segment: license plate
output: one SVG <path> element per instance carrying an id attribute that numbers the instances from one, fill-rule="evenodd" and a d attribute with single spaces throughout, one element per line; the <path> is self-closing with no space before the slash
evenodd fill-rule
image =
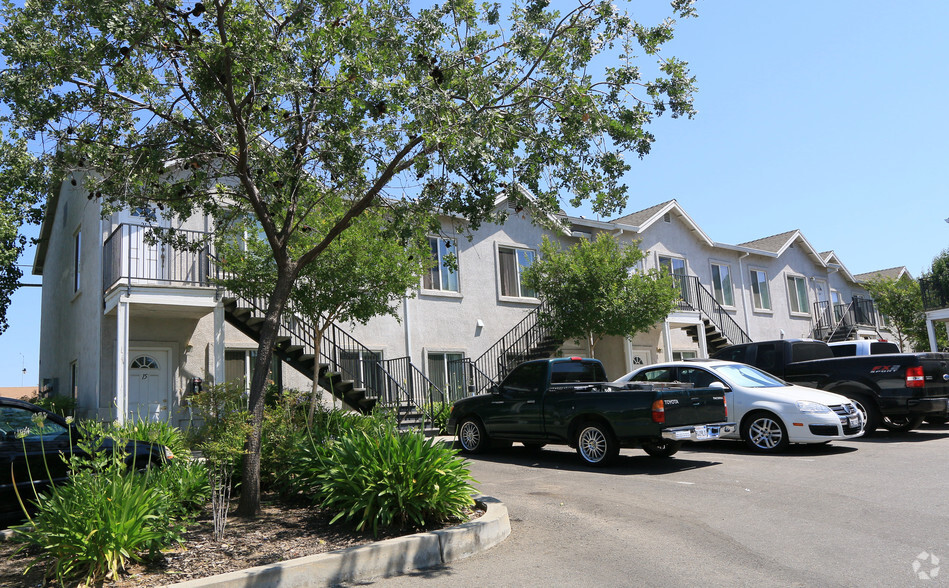
<path id="1" fill-rule="evenodd" d="M 858 423 L 858 420 L 856 416 L 852 416 L 848 418 L 848 426 L 851 427 L 856 427 Z"/>
<path id="2" fill-rule="evenodd" d="M 704 426 L 696 426 L 695 429 L 696 439 L 707 439 L 708 435 L 707 428 Z"/>

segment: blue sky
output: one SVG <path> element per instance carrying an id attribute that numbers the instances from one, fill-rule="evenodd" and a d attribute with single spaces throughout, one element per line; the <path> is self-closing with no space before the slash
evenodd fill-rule
<path id="1" fill-rule="evenodd" d="M 943 0 L 762 2 L 745 0 L 698 1 L 699 18 L 681 22 L 666 52 L 687 61 L 698 80 L 697 115 L 693 120 L 662 119 L 652 127 L 657 139 L 651 154 L 641 161 L 631 157 L 628 213 L 674 198 L 712 239 L 732 245 L 798 228 L 818 251 L 834 250 L 853 274 L 905 265 L 915 277 L 928 268 L 933 257 L 949 244 L 949 118 L 944 110 L 949 96 L 949 4 Z M 17 291 L 8 314 L 10 327 L 0 338 L 0 386 L 35 385 L 38 365 L 39 288 Z M 662 17 L 666 3 L 651 1 L 634 2 L 634 16 L 647 24 Z M 571 211 L 591 217 L 589 210 Z M 21 263 L 32 264 L 32 253 Z"/>

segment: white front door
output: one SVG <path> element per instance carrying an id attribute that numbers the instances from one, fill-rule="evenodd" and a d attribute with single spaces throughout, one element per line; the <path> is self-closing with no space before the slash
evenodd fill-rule
<path id="1" fill-rule="evenodd" d="M 628 349 L 627 364 L 627 371 L 632 371 L 644 366 L 649 365 L 653 363 L 652 354 L 649 348 L 639 348 L 631 347 Z"/>
<path id="2" fill-rule="evenodd" d="M 170 353 L 168 349 L 150 348 L 131 349 L 129 355 L 130 359 L 128 375 L 128 419 L 133 420 L 145 420 L 152 421 L 167 420 L 168 416 L 170 370 L 169 361 Z"/>

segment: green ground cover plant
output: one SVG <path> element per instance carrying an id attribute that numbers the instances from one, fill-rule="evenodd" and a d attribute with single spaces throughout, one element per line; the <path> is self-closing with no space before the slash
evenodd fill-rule
<path id="1" fill-rule="evenodd" d="M 17 540 L 36 548 L 38 554 L 28 567 L 44 565 L 48 577 L 54 577 L 62 584 L 65 580 L 79 578 L 85 585 L 117 577 L 130 561 L 140 561 L 154 555 L 162 548 L 181 541 L 189 511 L 179 499 L 183 489 L 169 485 L 171 481 L 180 482 L 171 472 L 160 474 L 151 466 L 138 471 L 128 466 L 124 440 L 116 435 L 116 426 L 85 420 L 77 425 L 81 438 L 78 445 L 88 457 L 76 455 L 62 456 L 67 460 L 70 476 L 66 484 L 19 498 L 29 524 L 14 528 Z M 31 501 L 37 510 L 32 515 L 26 507 L 26 501 Z M 200 469 L 189 470 L 195 480 L 200 477 Z M 42 430 L 43 416 L 38 414 L 37 424 Z M 38 476 L 30 471 L 31 479 Z"/>

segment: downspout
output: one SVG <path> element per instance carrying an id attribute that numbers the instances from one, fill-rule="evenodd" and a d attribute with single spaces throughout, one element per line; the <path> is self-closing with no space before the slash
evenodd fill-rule
<path id="1" fill-rule="evenodd" d="M 410 366 L 413 362 L 412 357 L 411 321 L 411 316 L 409 310 L 409 300 L 408 296 L 403 296 L 403 320 L 404 328 L 405 350 L 405 354 L 409 359 Z"/>

